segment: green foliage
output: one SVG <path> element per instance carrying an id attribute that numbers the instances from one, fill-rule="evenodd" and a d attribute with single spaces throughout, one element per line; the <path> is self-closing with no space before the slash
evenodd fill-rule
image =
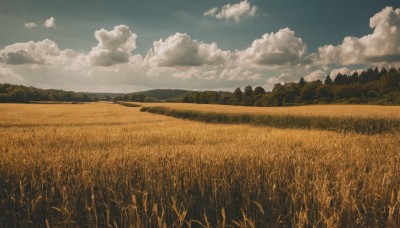
<path id="1" fill-rule="evenodd" d="M 144 101 L 147 102 L 155 102 L 158 100 L 156 98 L 152 97 L 145 97 Z"/>
<path id="2" fill-rule="evenodd" d="M 42 101 L 55 101 L 78 102 L 87 102 L 96 101 L 99 99 L 95 95 L 87 93 L 78 93 L 70 91 L 56 90 L 52 89 L 48 90 L 39 89 L 34 87 L 28 87 L 20 85 L 0 84 L 0 102 L 13 102 L 22 103 Z"/>
<path id="3" fill-rule="evenodd" d="M 249 85 L 245 87 L 244 90 L 244 96 L 248 97 L 252 97 L 253 95 L 253 90 L 251 86 Z"/>
<path id="4" fill-rule="evenodd" d="M 400 98 L 400 71 L 395 68 L 391 68 L 387 71 L 384 67 L 380 72 L 377 67 L 374 70 L 371 68 L 360 73 L 355 72 L 350 75 L 339 74 L 332 80 L 331 75 L 326 76 L 323 84 L 320 80 L 309 82 L 305 82 L 304 78 L 301 78 L 298 83 L 279 83 L 275 84 L 271 92 L 267 92 L 259 85 L 253 90 L 251 86 L 246 86 L 243 93 L 240 88 L 236 88 L 233 93 L 227 92 L 214 92 L 210 91 L 200 92 L 192 92 L 181 97 L 180 102 L 193 103 L 213 103 L 234 105 L 255 106 L 283 106 L 324 103 L 366 104 L 393 105 L 398 105 Z M 224 94 L 218 97 L 222 93 Z"/>
<path id="5" fill-rule="evenodd" d="M 321 81 L 316 81 L 314 82 L 310 82 L 304 85 L 301 91 L 301 97 L 304 102 L 311 103 L 317 98 L 316 95 L 316 89 L 320 86 L 322 85 Z"/>
<path id="6" fill-rule="evenodd" d="M 128 107 L 143 107 L 140 105 L 136 104 L 127 102 L 115 101 L 113 102 L 116 104 L 117 104 Z"/>
<path id="7" fill-rule="evenodd" d="M 325 78 L 324 84 L 327 85 L 332 85 L 333 84 L 333 80 L 331 79 L 330 75 L 326 75 L 328 76 Z"/>
<path id="8" fill-rule="evenodd" d="M 125 101 L 144 102 L 147 96 L 148 97 L 154 98 L 154 101 L 177 101 L 186 102 L 182 100 L 184 96 L 188 93 L 190 93 L 193 91 L 174 89 L 153 89 L 155 90 L 151 90 L 126 94 L 121 95 L 114 98 L 115 101 Z"/>
<path id="9" fill-rule="evenodd" d="M 264 88 L 260 86 L 256 86 L 258 87 L 255 87 L 254 91 L 254 95 L 257 96 L 261 95 L 261 96 L 265 94 L 266 92 Z"/>
<path id="10" fill-rule="evenodd" d="M 234 96 L 237 101 L 241 101 L 242 97 L 243 97 L 243 93 L 239 87 L 235 89 L 233 93 Z"/>

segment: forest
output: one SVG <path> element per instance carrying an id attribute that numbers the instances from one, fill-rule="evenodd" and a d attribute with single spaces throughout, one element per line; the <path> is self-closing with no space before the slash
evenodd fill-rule
<path id="1" fill-rule="evenodd" d="M 97 101 L 100 99 L 94 94 L 77 92 L 67 91 L 62 90 L 50 89 L 46 90 L 33 87 L 29 87 L 21 85 L 15 85 L 4 83 L 6 84 L 0 84 L 0 102 L 5 103 L 25 103 L 39 101 L 55 101 L 78 102 L 86 102 Z"/>
<path id="2" fill-rule="evenodd" d="M 236 105 L 251 106 L 286 106 L 312 104 L 323 104 L 336 103 L 359 104 L 400 105 L 400 69 L 392 68 L 388 70 L 375 68 L 375 69 L 370 68 L 360 73 L 356 72 L 350 75 L 342 74 L 339 73 L 333 80 L 329 74 L 324 81 L 319 80 L 307 82 L 302 77 L 299 82 L 283 83 L 285 84 L 278 83 L 274 85 L 273 90 L 267 93 L 263 87 L 258 86 L 253 89 L 252 86 L 246 86 L 242 92 L 241 88 L 236 88 L 233 93 L 209 91 L 188 93 L 180 98 L 180 102 L 191 103 L 210 103 Z"/>

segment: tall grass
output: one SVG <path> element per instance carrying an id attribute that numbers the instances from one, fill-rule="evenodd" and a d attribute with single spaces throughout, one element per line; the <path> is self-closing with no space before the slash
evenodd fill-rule
<path id="1" fill-rule="evenodd" d="M 396 131 L 400 130 L 400 119 L 392 119 L 372 117 L 344 117 L 322 116 L 307 116 L 287 115 L 265 114 L 233 113 L 227 113 L 209 112 L 167 108 L 169 107 L 143 107 L 140 111 L 161 114 L 178 118 L 193 120 L 211 123 L 240 123 L 281 128 L 306 129 L 310 129 L 329 130 L 343 132 L 351 132 L 369 134 L 373 134 L 391 131 Z"/>
<path id="2" fill-rule="evenodd" d="M 142 106 L 136 103 L 129 102 L 115 101 L 113 102 L 116 104 L 117 104 L 128 107 L 142 107 Z"/>
<path id="3" fill-rule="evenodd" d="M 225 227 L 312 226 L 327 227 L 344 226 L 367 227 L 398 227 L 400 223 L 400 155 L 398 151 L 400 140 L 400 133 L 368 135 L 349 133 L 345 134 L 327 131 L 263 128 L 246 125 L 223 125 L 180 120 L 160 115 L 153 115 L 131 108 L 109 104 L 59 105 L 10 105 L 0 105 L 1 122 L 0 141 L 0 227 L 29 226 L 63 226 L 174 227 Z"/>

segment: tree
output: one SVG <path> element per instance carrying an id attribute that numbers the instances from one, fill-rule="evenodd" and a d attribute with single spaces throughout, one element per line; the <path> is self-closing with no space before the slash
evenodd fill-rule
<path id="1" fill-rule="evenodd" d="M 258 87 L 255 87 L 253 95 L 254 94 L 255 96 L 264 95 L 266 93 L 264 88 L 260 86 L 256 86 Z"/>
<path id="2" fill-rule="evenodd" d="M 251 97 L 253 94 L 253 90 L 251 86 L 249 85 L 245 87 L 244 90 L 244 96 L 249 97 Z"/>
<path id="3" fill-rule="evenodd" d="M 386 93 L 395 90 L 399 90 L 400 88 L 400 75 L 394 72 L 392 73 L 388 73 L 382 76 L 379 80 L 379 82 L 381 86 L 381 93 Z"/>
<path id="4" fill-rule="evenodd" d="M 348 86 L 340 86 L 334 89 L 336 90 L 333 91 L 334 99 L 337 101 L 343 100 L 346 101 L 346 99 L 353 98 L 359 98 L 361 94 L 359 90 L 356 88 Z"/>
<path id="5" fill-rule="evenodd" d="M 316 92 L 316 88 L 317 88 L 323 83 L 320 81 L 314 81 L 316 82 L 311 82 L 306 84 L 302 89 L 301 92 L 301 96 L 302 100 L 308 102 L 312 102 L 315 98 Z"/>
<path id="6" fill-rule="evenodd" d="M 274 85 L 272 93 L 272 97 L 273 105 L 278 106 L 282 106 L 284 103 L 285 98 L 287 95 L 287 90 L 286 86 L 284 86 L 280 83 L 278 83 Z"/>
<path id="7" fill-rule="evenodd" d="M 340 73 L 338 73 L 334 80 L 334 84 L 339 85 L 345 85 L 350 83 L 348 83 L 348 79 L 347 75 L 344 75 Z"/>
<path id="8" fill-rule="evenodd" d="M 333 80 L 331 78 L 329 74 L 328 74 L 325 79 L 324 84 L 327 85 L 332 85 L 333 84 Z"/>
<path id="9" fill-rule="evenodd" d="M 12 101 L 19 102 L 25 102 L 29 100 L 27 99 L 25 90 L 22 88 L 18 88 L 16 89 L 11 93 L 11 97 Z"/>
<path id="10" fill-rule="evenodd" d="M 233 94 L 235 98 L 239 101 L 242 99 L 243 95 L 243 93 L 239 87 L 238 87 L 234 90 Z"/>
<path id="11" fill-rule="evenodd" d="M 320 86 L 316 89 L 316 98 L 326 102 L 328 102 L 332 99 L 332 95 L 330 89 L 331 87 L 329 85 L 325 84 Z"/>
<path id="12" fill-rule="evenodd" d="M 301 77 L 298 84 L 301 86 L 304 86 L 306 84 L 304 79 L 305 78 Z"/>

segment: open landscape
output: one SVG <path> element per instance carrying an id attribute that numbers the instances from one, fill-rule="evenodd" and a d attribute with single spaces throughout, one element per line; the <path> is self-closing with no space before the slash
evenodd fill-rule
<path id="1" fill-rule="evenodd" d="M 400 132 L 394 132 L 370 135 L 319 130 L 284 129 L 238 124 L 205 123 L 180 119 L 140 111 L 140 107 L 130 107 L 109 103 L 86 103 L 82 104 L 0 104 L 0 139 L 0 224 L 5 227 L 42 225 L 68 227 L 74 226 L 153 227 L 201 227 L 324 226 L 328 227 L 347 226 L 384 226 L 395 227 L 400 224 L 400 169 L 399 162 Z M 359 116 L 355 106 L 310 106 L 306 108 L 294 107 L 291 114 L 308 115 L 312 109 L 317 113 L 328 113 L 326 109 L 340 109 L 349 111 L 342 118 Z M 205 111 L 213 110 L 238 113 L 244 110 L 236 106 L 193 105 L 182 107 Z M 389 115 L 379 107 L 368 107 L 369 114 L 386 119 L 399 119 L 396 115 Z M 281 113 L 281 108 L 253 109 L 262 113 Z M 396 112 L 399 107 L 388 107 L 388 110 Z M 180 105 L 163 104 L 167 107 L 176 108 Z"/>
<path id="2" fill-rule="evenodd" d="M 48 0 L 0 0 L 0 228 L 38 227 L 183 228 L 327 227 L 400 227 L 400 0 L 375 1 L 205 0 L 198 1 L 168 0 L 131 1 L 83 0 L 60 1 Z"/>

